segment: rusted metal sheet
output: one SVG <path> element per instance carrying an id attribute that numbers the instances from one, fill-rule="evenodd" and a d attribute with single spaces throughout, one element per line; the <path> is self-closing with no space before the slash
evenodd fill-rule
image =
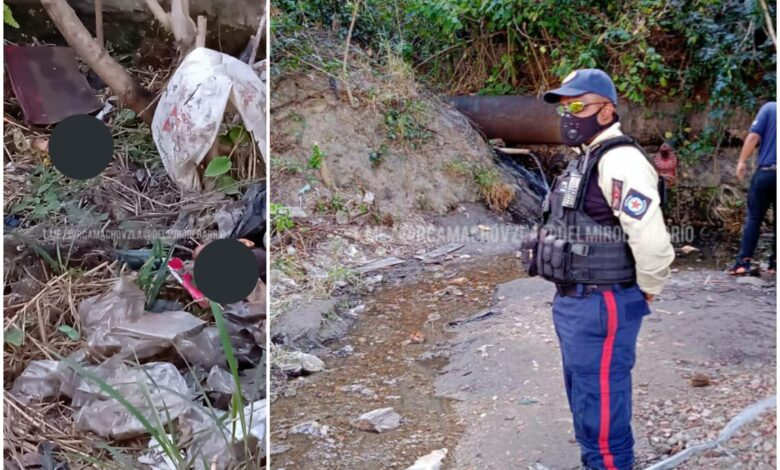
<path id="1" fill-rule="evenodd" d="M 451 104 L 462 113 L 471 119 L 474 123 L 489 139 L 500 138 L 510 145 L 549 144 L 562 144 L 559 129 L 559 118 L 555 111 L 555 107 L 533 96 L 454 96 L 449 98 Z"/>
<path id="2" fill-rule="evenodd" d="M 6 45 L 4 49 L 6 66 L 12 87 L 27 121 L 37 125 L 50 125 L 76 114 L 88 114 L 101 108 L 101 104 L 88 84 L 86 78 L 80 71 L 72 49 L 67 47 L 37 46 L 22 46 Z"/>

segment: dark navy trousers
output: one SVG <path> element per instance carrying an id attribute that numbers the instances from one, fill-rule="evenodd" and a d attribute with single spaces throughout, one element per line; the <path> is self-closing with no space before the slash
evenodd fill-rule
<path id="1" fill-rule="evenodd" d="M 581 449 L 581 458 L 584 465 L 597 469 L 630 470 L 634 462 L 634 441 L 631 427 L 632 405 L 632 390 L 631 371 L 635 363 L 636 344 L 643 317 L 651 312 L 641 290 L 635 285 L 626 289 L 616 285 L 611 291 L 585 293 L 580 288 L 577 296 L 564 296 L 556 294 L 553 304 L 553 318 L 562 353 L 565 386 L 574 425 L 575 437 Z"/>
<path id="2" fill-rule="evenodd" d="M 752 178 L 748 196 L 747 213 L 742 236 L 741 249 L 737 259 L 752 258 L 758 242 L 761 226 L 769 208 L 773 207 L 773 213 L 776 199 L 777 172 L 773 170 L 764 170 L 758 169 Z M 770 259 L 773 263 L 776 259 L 776 223 L 777 215 L 775 215 L 773 225 L 775 233 Z"/>

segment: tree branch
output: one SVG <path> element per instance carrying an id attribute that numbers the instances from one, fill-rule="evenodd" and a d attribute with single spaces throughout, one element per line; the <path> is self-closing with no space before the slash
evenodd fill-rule
<path id="1" fill-rule="evenodd" d="M 194 48 L 197 34 L 197 28 L 195 23 L 189 15 L 189 0 L 172 0 L 171 6 L 170 21 L 171 30 L 178 44 L 182 56 L 185 56 L 188 52 Z"/>
<path id="2" fill-rule="evenodd" d="M 777 40 L 771 16 L 769 12 L 768 7 L 765 0 L 760 0 L 761 6 L 764 13 L 765 18 L 768 31 L 772 41 L 774 44 L 777 52 Z"/>
<path id="3" fill-rule="evenodd" d="M 354 28 L 362 0 L 357 0 L 354 7 L 351 22 L 346 41 L 343 62 L 343 79 L 350 104 L 353 108 L 356 107 L 353 97 L 348 79 L 348 61 L 351 38 Z"/>
<path id="4" fill-rule="evenodd" d="M 102 0 L 95 0 L 95 22 L 96 38 L 97 42 L 101 48 L 105 48 L 104 36 L 103 13 Z"/>
<path id="5" fill-rule="evenodd" d="M 41 0 L 42 5 L 52 21 L 69 44 L 74 50 L 87 64 L 117 95 L 122 103 L 134 111 L 145 123 L 151 123 L 154 112 L 154 107 L 150 105 L 152 96 L 138 82 L 95 41 L 79 19 L 74 11 L 65 0 Z"/>
<path id="6" fill-rule="evenodd" d="M 156 0 L 146 0 L 146 3 L 153 15 L 161 24 L 165 29 L 169 31 L 171 30 L 170 21 L 168 15 Z"/>
<path id="7" fill-rule="evenodd" d="M 251 65 L 253 64 L 257 56 L 258 51 L 260 42 L 264 32 L 267 15 L 264 11 L 259 24 L 258 29 L 255 35 L 252 39 L 253 43 L 251 52 L 249 57 L 248 64 Z"/>
<path id="8" fill-rule="evenodd" d="M 206 42 L 207 24 L 207 18 L 204 16 L 197 16 L 197 34 L 195 40 L 195 47 L 205 47 Z"/>

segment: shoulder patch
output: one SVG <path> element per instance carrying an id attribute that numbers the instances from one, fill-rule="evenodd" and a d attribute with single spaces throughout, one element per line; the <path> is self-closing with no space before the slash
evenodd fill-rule
<path id="1" fill-rule="evenodd" d="M 650 205 L 652 200 L 648 197 L 633 189 L 630 189 L 622 205 L 622 211 L 628 215 L 640 221 L 647 211 Z"/>
<path id="2" fill-rule="evenodd" d="M 612 180 L 611 199 L 611 206 L 612 210 L 616 211 L 620 209 L 622 198 L 622 192 L 623 182 L 622 180 L 613 178 Z"/>

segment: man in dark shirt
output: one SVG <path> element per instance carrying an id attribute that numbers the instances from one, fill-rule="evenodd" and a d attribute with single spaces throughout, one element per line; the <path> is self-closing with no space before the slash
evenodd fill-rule
<path id="1" fill-rule="evenodd" d="M 746 138 L 742 148 L 736 170 L 738 179 L 743 180 L 746 174 L 747 168 L 746 164 L 756 147 L 760 144 L 758 155 L 757 169 L 752 179 L 749 191 L 747 214 L 741 244 L 741 248 L 734 265 L 729 269 L 729 273 L 735 275 L 743 275 L 752 273 L 751 261 L 759 238 L 761 225 L 768 209 L 772 207 L 775 213 L 776 187 L 776 102 L 768 102 L 762 106 Z M 768 265 L 768 272 L 774 275 L 776 267 L 776 223 L 773 223 L 775 237 Z"/>

